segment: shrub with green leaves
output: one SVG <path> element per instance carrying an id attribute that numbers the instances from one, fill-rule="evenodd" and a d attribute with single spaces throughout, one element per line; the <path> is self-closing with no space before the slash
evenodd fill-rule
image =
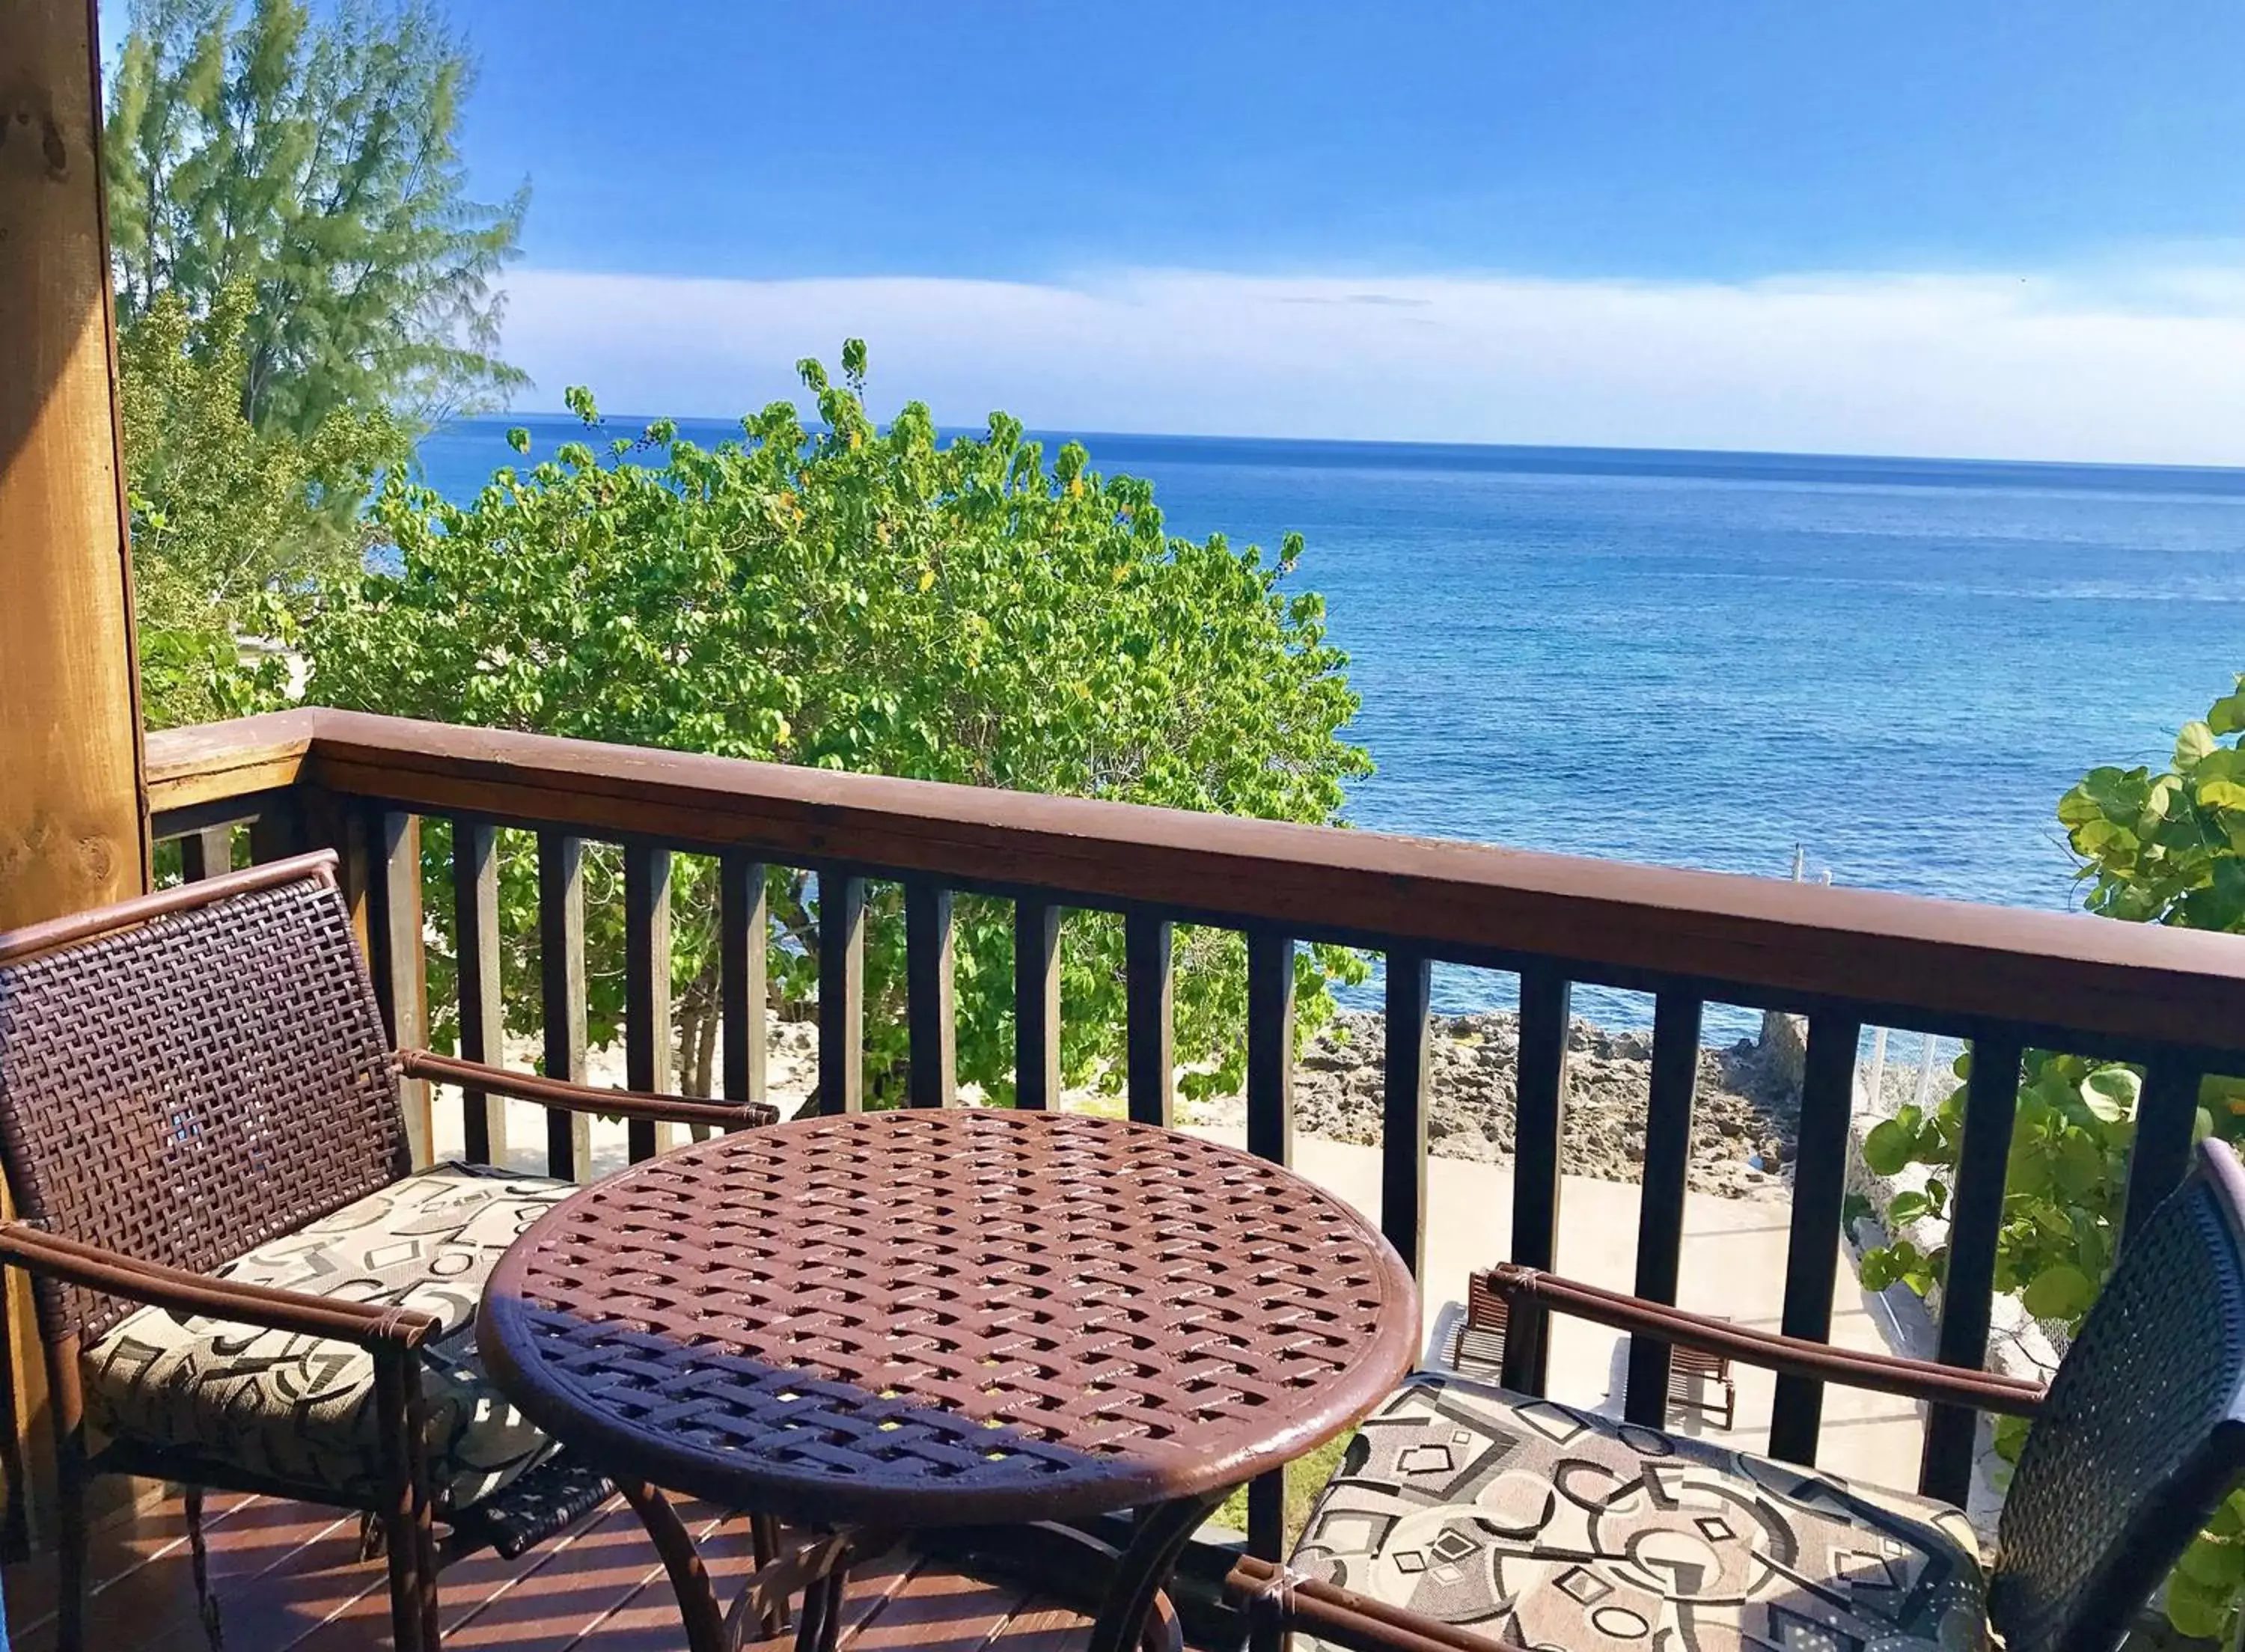
<path id="1" fill-rule="evenodd" d="M 1048 456 L 1004 415 L 979 436 L 939 439 L 926 406 L 910 403 L 883 429 L 864 410 L 864 345 L 850 342 L 838 385 L 811 361 L 800 368 L 823 421 L 815 432 L 783 402 L 743 421 L 743 438 L 708 450 L 661 423 L 600 452 L 581 441 L 534 468 L 501 470 L 475 499 L 457 505 L 393 474 L 371 513 L 397 563 L 343 587 L 307 632 L 314 701 L 444 721 L 834 768 L 1298 821 L 1335 821 L 1346 781 L 1370 764 L 1340 734 L 1357 708 L 1316 593 L 1296 587 L 1297 535 L 1278 554 L 1169 535 L 1148 482 L 1098 474 L 1074 443 Z M 955 915 L 959 1074 L 1004 1100 L 1012 1091 L 1011 910 L 1005 903 L 962 897 Z M 1236 934 L 1192 930 L 1179 935 L 1176 1047 L 1194 1089 L 1238 1082 L 1245 1006 L 1244 946 Z M 1068 1080 L 1120 1083 L 1124 997 L 1120 920 L 1076 913 L 1064 931 L 1062 1060 Z M 674 962 L 681 1075 L 691 1088 L 707 1087 L 716 967 L 708 863 L 685 861 L 676 871 Z M 903 929 L 897 891 L 877 885 L 867 924 L 867 1071 L 874 1100 L 895 1100 L 903 1062 Z M 816 989 L 816 884 L 796 871 L 773 873 L 770 978 L 783 1009 Z M 504 978 L 510 1026 L 537 1026 L 534 867 L 526 853 L 503 855 Z M 592 1037 L 613 1037 L 621 1011 L 621 957 L 612 858 L 593 855 L 588 919 Z M 1297 962 L 1305 1028 L 1327 1012 L 1327 982 L 1361 975 L 1353 954 L 1316 947 Z M 441 831 L 430 834 L 431 911 L 449 928 Z M 448 960 L 439 946 L 431 999 L 449 1002 Z M 591 435 L 599 419 L 587 394 L 569 394 Z"/>
<path id="2" fill-rule="evenodd" d="M 2060 801 L 2057 813 L 2076 856 L 2089 911 L 2120 919 L 2245 933 L 2245 674 L 2233 692 L 2182 729 L 2167 769 L 2095 768 Z M 2025 1057 L 1999 1232 L 1995 1289 L 2017 1295 L 2028 1313 L 2071 1331 L 2081 1324 L 2113 1262 L 2142 1076 L 2135 1067 L 2031 1050 Z M 1923 1249 L 1902 1234 L 1913 1222 L 1946 1223 L 1961 1139 L 1969 1053 L 1955 1064 L 1959 1087 L 1931 1110 L 1908 1106 L 1866 1135 L 1864 1158 L 1875 1175 L 1895 1176 L 1913 1165 L 1928 1167 L 1923 1188 L 1897 1193 L 1884 1215 L 1893 1242 L 1864 1256 L 1862 1280 L 1871 1290 L 1901 1282 L 1925 1296 L 1945 1276 L 1946 1245 Z M 2194 1636 L 2233 1635 L 2245 1589 L 2245 1493 L 2231 1498 L 2168 1580 L 2166 1610 L 2177 1630 Z M 2197 1133 L 2235 1140 L 2245 1134 L 2245 1081 L 2210 1077 L 2201 1086 Z M 2014 1458 L 2028 1428 L 2022 1418 L 1997 1419 L 1997 1449 Z"/>
<path id="3" fill-rule="evenodd" d="M 404 451 L 397 424 L 379 408 L 330 412 L 304 435 L 282 427 L 260 431 L 241 409 L 247 330 L 254 295 L 247 281 L 221 288 L 208 312 L 198 317 L 175 293 L 161 292 L 119 328 L 120 410 L 132 522 L 135 602 L 145 721 L 158 728 L 242 714 L 276 703 L 287 680 L 283 662 L 275 654 L 245 662 L 239 642 L 243 634 L 286 639 L 319 579 L 357 570 L 365 538 L 356 515 L 377 474 Z"/>

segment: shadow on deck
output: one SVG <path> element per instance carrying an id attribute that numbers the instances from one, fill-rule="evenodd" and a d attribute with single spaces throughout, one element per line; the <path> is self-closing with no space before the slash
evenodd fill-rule
<path id="1" fill-rule="evenodd" d="M 445 1648 L 505 1647 L 525 1652 L 671 1652 L 684 1642 L 673 1597 L 654 1551 L 629 1509 L 616 1500 L 571 1534 L 509 1563 L 486 1552 L 448 1567 L 441 1581 Z M 283 1500 L 213 1495 L 207 1521 L 210 1563 L 227 1652 L 336 1652 L 390 1646 L 385 1567 L 357 1559 L 357 1516 Z M 1080 1652 L 1089 1640 L 1089 1620 L 1016 1589 L 967 1579 L 905 1552 L 865 1566 L 851 1580 L 841 1647 L 851 1652 Z M 111 1523 L 97 1538 L 88 1647 L 105 1652 L 203 1652 L 184 1515 L 176 1498 L 150 1502 Z M 54 1563 L 45 1556 L 5 1571 L 9 1626 L 17 1652 L 47 1652 L 54 1644 Z M 749 1564 L 746 1522 L 721 1520 L 707 1505 L 681 1504 L 725 1596 Z"/>

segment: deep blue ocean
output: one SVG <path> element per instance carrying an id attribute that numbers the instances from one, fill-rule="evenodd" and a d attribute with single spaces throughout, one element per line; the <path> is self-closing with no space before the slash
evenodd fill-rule
<path id="1" fill-rule="evenodd" d="M 2072 901 L 2072 865 L 2052 815 L 2058 797 L 2090 765 L 2164 762 L 2176 732 L 2245 671 L 2245 471 L 1766 455 L 1089 435 L 1095 469 L 1150 477 L 1172 531 L 1274 545 L 1289 530 L 1307 539 L 1297 581 L 1322 592 L 1363 707 L 1353 731 L 1379 766 L 1352 794 L 1349 816 L 1365 827 L 1732 871 L 1786 875 L 1796 855 L 1840 884 L 2054 909 Z M 531 428 L 536 457 L 579 432 L 573 419 L 520 417 L 461 421 L 431 436 L 420 453 L 431 484 L 461 499 L 514 457 L 503 439 L 510 423 Z M 1437 995 L 1459 1007 L 1499 995 L 1461 972 Z M 734 424 L 687 421 L 681 433 L 707 444 L 737 435 Z"/>

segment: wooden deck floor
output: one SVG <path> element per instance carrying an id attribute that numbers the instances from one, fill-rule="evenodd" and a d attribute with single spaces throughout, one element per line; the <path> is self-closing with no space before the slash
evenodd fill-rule
<path id="1" fill-rule="evenodd" d="M 460 1651 L 502 1646 L 525 1652 L 668 1652 L 684 1644 L 673 1597 L 653 1550 L 629 1510 L 617 1502 L 572 1534 L 510 1563 L 486 1554 L 457 1563 L 442 1575 L 444 1647 Z M 356 1560 L 357 1518 L 291 1501 L 214 1495 L 207 1521 L 212 1571 L 227 1652 L 333 1652 L 390 1647 L 385 1567 Z M 1075 1612 L 898 1554 L 867 1566 L 851 1580 L 842 1647 L 856 1652 L 1083 1652 L 1089 1622 Z M 152 1504 L 105 1528 L 97 1543 L 89 1646 L 92 1652 L 199 1652 L 207 1644 L 199 1622 L 183 1515 L 177 1500 Z M 5 1571 L 9 1627 L 17 1652 L 48 1652 L 53 1645 L 53 1561 L 46 1557 Z M 717 1521 L 708 1507 L 686 1507 L 723 1597 L 748 1564 L 745 1523 Z"/>

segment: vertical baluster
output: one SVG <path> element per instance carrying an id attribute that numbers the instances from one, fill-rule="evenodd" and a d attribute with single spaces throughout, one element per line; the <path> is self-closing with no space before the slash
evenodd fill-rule
<path id="1" fill-rule="evenodd" d="M 1943 1363 L 1977 1371 L 1984 1365 L 2004 1196 L 2022 1055 L 2020 1042 L 2015 1034 L 1999 1032 L 1982 1035 L 1973 1041 L 1957 1170 L 1951 1195 L 1948 1265 L 1944 1275 L 1936 1356 Z M 1920 1487 L 1925 1494 L 1962 1507 L 1970 1490 L 1978 1412 L 1970 1407 L 1936 1405 L 1929 1409 L 1923 1445 Z"/>
<path id="2" fill-rule="evenodd" d="M 829 867 L 818 873 L 819 1000 L 818 1087 L 821 1113 L 831 1115 L 861 1111 L 863 1101 L 862 1059 L 865 883 L 863 877 Z"/>
<path id="3" fill-rule="evenodd" d="M 2195 1066 L 2175 1060 L 2160 1060 L 2148 1064 L 2138 1103 L 2136 1133 L 2129 1160 L 2127 1188 L 2120 1239 L 2122 1248 L 2152 1211 L 2181 1183 L 2189 1167 L 2202 1073 Z"/>
<path id="4" fill-rule="evenodd" d="M 580 1085 L 587 1073 L 583 841 L 559 831 L 540 831 L 538 836 L 539 897 L 544 1072 L 549 1076 Z M 588 1118 L 561 1109 L 547 1109 L 547 1151 L 549 1175 L 573 1181 L 592 1174 Z"/>
<path id="5" fill-rule="evenodd" d="M 298 797 L 306 848 L 331 850 L 336 854 L 338 893 L 344 904 L 354 936 L 371 969 L 376 950 L 369 920 L 374 856 L 370 846 L 370 812 L 336 795 L 316 788 L 305 788 Z M 374 983 L 378 1000 L 384 984 L 376 978 Z"/>
<path id="6" fill-rule="evenodd" d="M 634 1090 L 666 1092 L 672 1089 L 671 917 L 670 909 L 671 853 L 667 849 L 635 843 L 625 848 L 627 1087 Z M 655 1123 L 634 1120 L 627 1124 L 627 1157 L 634 1163 L 653 1156 L 668 1141 L 659 1142 Z"/>
<path id="7" fill-rule="evenodd" d="M 1520 984 L 1519 1053 L 1516 1069 L 1516 1141 L 1510 1260 L 1527 1266 L 1548 1269 L 1555 1265 L 1562 1188 L 1561 1160 L 1566 1098 L 1566 1059 L 1571 997 L 1571 985 L 1550 965 L 1523 969 Z M 1545 1391 L 1548 1370 L 1548 1315 L 1542 1310 L 1516 1305 L 1509 1315 L 1502 1371 L 1505 1386 L 1539 1396 Z"/>
<path id="8" fill-rule="evenodd" d="M 1427 1100 L 1431 1086 L 1431 965 L 1423 955 L 1391 950 L 1385 961 L 1386 1053 L 1384 1072 L 1381 1220 L 1383 1234 L 1419 1277 L 1424 1261 L 1427 1157 Z"/>
<path id="9" fill-rule="evenodd" d="M 1129 1116 L 1136 1121 L 1169 1127 L 1174 1123 L 1173 931 L 1170 921 L 1149 914 L 1132 912 L 1125 918 L 1127 1023 L 1126 1059 Z"/>
<path id="10" fill-rule="evenodd" d="M 727 1100 L 763 1103 L 767 1098 L 767 976 L 769 935 L 766 865 L 735 851 L 720 856 L 720 950 L 719 994 L 722 1040 L 722 1088 Z"/>
<path id="11" fill-rule="evenodd" d="M 1854 1070 L 1862 1026 L 1855 1019 L 1820 1015 L 1811 1017 L 1806 1054 L 1781 1324 L 1785 1335 L 1828 1342 L 1839 1246 Z M 1821 1431 L 1823 1383 L 1816 1378 L 1782 1373 L 1777 1378 L 1770 1435 L 1770 1455 L 1813 1467 Z"/>
<path id="12" fill-rule="evenodd" d="M 179 841 L 182 863 L 183 880 L 189 883 L 203 881 L 232 870 L 233 826 L 225 825 L 204 829 L 184 836 Z"/>
<path id="13" fill-rule="evenodd" d="M 375 809 L 367 816 L 365 830 L 371 858 L 367 885 L 367 922 L 370 965 L 376 992 L 393 1043 L 399 1047 L 424 1046 L 427 1025 L 418 818 L 406 813 Z M 414 1165 L 420 1168 L 432 1161 L 431 1088 L 424 1080 L 401 1080 L 401 1100 Z"/>
<path id="14" fill-rule="evenodd" d="M 1645 1151 L 1642 1178 L 1634 1292 L 1639 1298 L 1673 1305 L 1677 1297 L 1703 1008 L 1697 999 L 1663 994 L 1656 1002 Z M 1638 1333 L 1631 1337 L 1624 1413 L 1627 1420 L 1649 1428 L 1665 1428 L 1672 1349 L 1667 1342 Z"/>
<path id="15" fill-rule="evenodd" d="M 1248 932 L 1246 1087 L 1248 1151 L 1281 1164 L 1290 1163 L 1292 1146 L 1293 985 L 1294 941 L 1288 936 L 1264 931 Z M 1251 1554 L 1273 1561 L 1284 1558 L 1284 1475 L 1274 1471 L 1251 1481 L 1248 1500 L 1248 1545 Z"/>
<path id="16" fill-rule="evenodd" d="M 303 851 L 305 830 L 302 808 L 294 796 L 270 802 L 249 825 L 250 859 L 254 864 L 267 864 Z"/>
<path id="17" fill-rule="evenodd" d="M 1248 933 L 1246 1123 L 1248 1151 L 1281 1164 L 1291 1164 L 1292 1145 L 1292 1083 L 1294 1014 L 1293 978 L 1294 942 L 1290 937 L 1258 930 Z"/>
<path id="18" fill-rule="evenodd" d="M 907 1026 L 909 1053 L 909 1105 L 917 1107 L 945 1107 L 956 1100 L 953 931 L 952 891 L 927 880 L 915 878 L 905 884 L 907 941 Z"/>
<path id="19" fill-rule="evenodd" d="M 1062 910 L 1048 902 L 1026 897 L 1016 902 L 1014 927 L 1015 1107 L 1028 1111 L 1058 1107 L 1061 1098 L 1060 1046 L 1060 935 Z"/>
<path id="20" fill-rule="evenodd" d="M 486 823 L 457 818 L 452 823 L 452 880 L 458 978 L 459 1052 L 464 1060 L 504 1066 L 504 1023 L 499 928 L 499 865 L 496 828 Z M 463 1091 L 463 1135 L 465 1155 L 471 1163 L 502 1163 L 505 1151 L 505 1101 L 468 1087 Z"/>

